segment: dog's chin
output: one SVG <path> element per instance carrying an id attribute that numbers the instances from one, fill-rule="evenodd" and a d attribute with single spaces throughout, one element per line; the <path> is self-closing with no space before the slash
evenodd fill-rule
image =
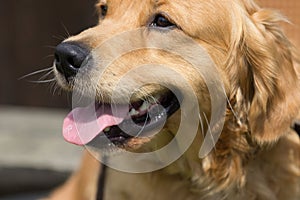
<path id="1" fill-rule="evenodd" d="M 177 96 L 171 91 L 168 90 L 163 93 L 158 94 L 152 94 L 151 98 L 147 97 L 137 100 L 130 102 L 129 109 L 125 119 L 119 124 L 107 127 L 91 141 L 86 145 L 97 151 L 112 153 L 110 152 L 122 152 L 122 150 L 137 151 L 143 146 L 151 141 L 156 135 L 161 133 L 164 128 L 167 119 L 180 109 L 180 105 L 181 99 L 177 99 Z M 96 105 L 96 109 L 104 103 L 98 102 Z M 116 105 L 110 105 L 112 108 Z"/>

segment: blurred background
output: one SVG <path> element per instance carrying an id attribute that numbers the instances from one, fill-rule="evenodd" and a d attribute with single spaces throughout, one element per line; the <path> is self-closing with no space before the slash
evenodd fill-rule
<path id="1" fill-rule="evenodd" d="M 55 46 L 70 35 L 76 34 L 97 23 L 97 17 L 94 7 L 96 0 L 0 0 L 0 67 L 1 71 L 0 86 L 0 199 L 15 200 L 35 199 L 46 194 L 53 188 L 64 181 L 73 170 L 77 168 L 80 158 L 82 149 L 64 142 L 61 133 L 62 122 L 71 107 L 71 97 L 54 89 L 52 83 L 33 83 L 30 81 L 48 80 L 54 76 L 42 77 L 45 73 L 40 73 L 20 80 L 21 77 L 35 71 L 51 67 L 53 62 L 53 54 Z"/>
<path id="2" fill-rule="evenodd" d="M 23 199 L 34 199 L 47 193 L 50 189 L 63 182 L 79 163 L 81 153 L 81 149 L 64 142 L 61 135 L 61 129 L 63 118 L 71 107 L 71 96 L 54 89 L 53 84 L 45 83 L 31 83 L 35 81 L 54 78 L 52 76 L 42 77 L 45 73 L 36 74 L 20 80 L 20 77 L 35 71 L 52 67 L 54 47 L 69 35 L 73 35 L 97 23 L 97 17 L 94 7 L 96 0 L 0 0 L 0 56 L 1 60 L 0 67 L 1 71 L 0 86 L 0 199 L 4 200 Z M 292 25 L 284 25 L 286 33 L 296 45 L 300 45 L 299 27 L 300 23 L 300 0 L 260 0 L 261 5 L 278 9 L 291 20 Z"/>

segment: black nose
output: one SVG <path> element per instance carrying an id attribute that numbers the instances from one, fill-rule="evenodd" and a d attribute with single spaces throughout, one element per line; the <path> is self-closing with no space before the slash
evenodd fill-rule
<path id="1" fill-rule="evenodd" d="M 55 54 L 55 64 L 58 71 L 64 75 L 67 80 L 67 82 L 69 78 L 74 77 L 77 73 L 83 62 L 88 55 L 89 54 L 89 50 L 82 45 L 78 43 L 70 42 L 65 42 L 60 44 L 56 47 Z"/>

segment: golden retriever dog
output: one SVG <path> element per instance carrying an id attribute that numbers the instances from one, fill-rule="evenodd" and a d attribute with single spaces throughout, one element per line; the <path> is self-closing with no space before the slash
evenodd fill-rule
<path id="1" fill-rule="evenodd" d="M 298 134 L 291 128 L 298 116 L 300 104 L 299 85 L 296 50 L 281 30 L 280 24 L 287 21 L 283 16 L 273 10 L 261 8 L 252 0 L 100 0 L 96 5 L 99 15 L 98 25 L 66 40 L 56 47 L 54 70 L 59 85 L 66 90 L 73 91 L 73 98 L 79 97 L 73 105 L 77 104 L 64 121 L 63 130 L 64 138 L 69 142 L 87 147 L 81 167 L 63 186 L 55 191 L 49 198 L 55 200 L 90 200 L 94 199 L 111 200 L 211 200 L 221 199 L 228 200 L 300 200 L 300 143 Z M 87 114 L 89 109 L 95 112 L 93 116 L 98 125 L 96 129 L 88 128 L 91 117 Z M 80 106 L 81 99 L 92 99 L 93 103 Z M 169 144 L 174 146 L 170 149 L 157 153 Z M 149 160 L 142 156 L 155 155 Z M 106 169 L 98 160 L 108 166 Z"/>

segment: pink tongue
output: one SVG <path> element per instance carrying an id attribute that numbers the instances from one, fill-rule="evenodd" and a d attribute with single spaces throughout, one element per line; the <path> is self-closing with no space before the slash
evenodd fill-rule
<path id="1" fill-rule="evenodd" d="M 114 111 L 112 114 L 111 105 L 103 105 L 95 111 L 94 103 L 90 106 L 82 108 L 76 108 L 70 112 L 64 120 L 63 127 L 63 135 L 66 141 L 78 145 L 84 145 L 88 143 L 92 140 L 106 128 L 112 126 L 120 124 L 126 116 L 128 112 L 128 106 L 124 105 L 113 105 Z"/>

